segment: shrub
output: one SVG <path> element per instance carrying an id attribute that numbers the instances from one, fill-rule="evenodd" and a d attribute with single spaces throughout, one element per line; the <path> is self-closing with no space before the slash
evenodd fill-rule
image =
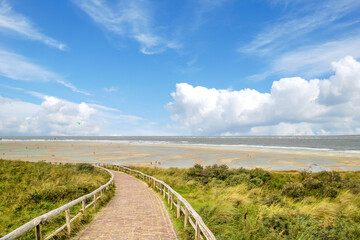
<path id="1" fill-rule="evenodd" d="M 276 194 L 269 194 L 268 196 L 263 199 L 263 204 L 264 204 L 268 206 L 279 204 L 283 203 L 281 196 L 280 196 Z"/>
<path id="2" fill-rule="evenodd" d="M 260 178 L 257 177 L 250 179 L 249 183 L 249 187 L 252 188 L 259 187 L 263 185 L 264 183 L 264 181 Z"/>
<path id="3" fill-rule="evenodd" d="M 303 183 L 304 187 L 308 189 L 309 190 L 318 189 L 322 187 L 322 183 L 319 181 L 315 179 L 311 178 L 308 178 L 303 181 Z"/>
<path id="4" fill-rule="evenodd" d="M 230 186 L 234 186 L 238 185 L 242 183 L 248 183 L 250 179 L 250 176 L 247 174 L 243 174 L 245 173 L 238 175 L 233 175 L 229 176 L 226 180 L 226 184 Z"/>
<path id="5" fill-rule="evenodd" d="M 195 167 L 189 169 L 185 175 L 185 179 L 188 180 L 194 179 L 203 183 L 206 184 L 211 181 L 212 177 L 213 178 L 224 181 L 227 177 L 231 175 L 231 173 L 226 165 L 216 165 L 208 166 L 205 168 L 198 164 L 197 164 L 193 166 Z"/>
<path id="6" fill-rule="evenodd" d="M 93 172 L 95 168 L 93 165 L 85 163 L 80 163 L 82 164 L 77 165 L 77 171 L 86 172 Z"/>
<path id="7" fill-rule="evenodd" d="M 253 169 L 249 171 L 250 175 L 251 180 L 252 179 L 257 178 L 261 180 L 262 180 L 263 183 L 267 182 L 270 178 L 270 174 L 269 172 L 264 170 L 260 168 L 255 168 L 257 169 Z"/>
<path id="8" fill-rule="evenodd" d="M 327 197 L 334 198 L 336 198 L 338 194 L 338 192 L 335 188 L 328 186 L 329 187 L 325 187 L 323 190 L 323 195 Z"/>
<path id="9" fill-rule="evenodd" d="M 282 193 L 283 194 L 290 197 L 297 198 L 304 196 L 305 193 L 303 185 L 300 183 L 288 183 L 283 186 Z"/>
<path id="10" fill-rule="evenodd" d="M 328 183 L 338 183 L 342 181 L 341 177 L 339 173 L 334 171 L 321 171 L 323 172 L 319 172 L 317 177 L 321 182 Z"/>

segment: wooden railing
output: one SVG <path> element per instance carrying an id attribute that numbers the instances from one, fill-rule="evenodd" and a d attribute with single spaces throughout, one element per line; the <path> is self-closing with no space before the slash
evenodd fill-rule
<path id="1" fill-rule="evenodd" d="M 113 183 L 114 175 L 108 170 L 104 168 L 100 167 L 105 170 L 111 175 L 111 179 L 105 184 L 100 187 L 94 191 L 75 200 L 58 208 L 40 216 L 30 221 L 6 235 L 0 238 L 0 240 L 8 240 L 15 239 L 21 236 L 30 230 L 34 228 L 35 230 L 35 240 L 42 240 L 41 224 L 58 215 L 65 212 L 66 223 L 54 232 L 48 236 L 43 239 L 47 240 L 53 237 L 65 228 L 67 228 L 67 232 L 70 236 L 71 230 L 71 223 L 80 216 L 85 213 L 87 208 L 93 205 L 96 211 L 96 205 L 97 201 L 103 196 L 104 189 L 108 189 L 109 185 Z M 70 220 L 70 208 L 78 204 L 81 203 L 82 207 L 79 213 Z M 86 206 L 86 199 L 93 197 L 93 201 Z M 99 193 L 101 194 L 98 197 L 97 194 Z"/>
<path id="2" fill-rule="evenodd" d="M 124 166 L 112 164 L 107 164 L 114 168 L 129 174 L 134 175 L 148 183 L 148 185 L 155 189 L 159 190 L 162 194 L 165 200 L 167 194 L 167 201 L 171 209 L 176 208 L 177 218 L 180 218 L 182 212 L 184 216 L 184 228 L 190 223 L 195 231 L 195 240 L 205 239 L 210 240 L 216 240 L 215 236 L 205 224 L 202 219 L 198 214 L 192 207 L 183 197 L 164 182 L 153 177 L 145 174 L 139 171 L 128 168 Z"/>

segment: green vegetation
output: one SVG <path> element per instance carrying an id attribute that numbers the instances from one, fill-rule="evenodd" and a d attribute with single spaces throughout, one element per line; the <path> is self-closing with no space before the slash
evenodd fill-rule
<path id="1" fill-rule="evenodd" d="M 28 162 L 0 160 L 0 237 L 5 235 L 36 217 L 59 207 L 75 199 L 91 192 L 111 179 L 108 173 L 89 164 L 72 164 L 56 165 L 43 162 Z M 44 237 L 58 228 L 65 223 L 65 214 L 59 214 L 57 217 L 42 225 L 42 230 Z M 91 221 L 94 215 L 94 211 L 91 206 L 85 215 L 81 216 L 79 221 L 75 221 L 72 225 L 72 232 L 75 233 L 85 224 Z M 104 198 L 98 206 L 104 205 L 114 194 L 113 188 L 109 191 L 105 191 Z M 81 207 L 81 203 L 70 210 L 71 217 L 75 216 Z M 20 239 L 34 239 L 34 231 L 30 231 Z M 64 230 L 57 237 L 57 239 L 63 239 L 68 238 Z M 88 203 L 93 199 L 88 199 Z"/>
<path id="2" fill-rule="evenodd" d="M 192 169 L 186 169 L 136 168 L 136 169 L 166 182 L 185 198 L 202 217 L 204 221 L 219 240 L 224 239 L 360 239 L 360 172 L 321 172 L 317 173 L 289 171 L 279 172 L 271 172 L 260 169 L 247 170 L 243 169 L 228 169 L 226 165 L 203 167 L 196 164 Z M 192 239 L 194 234 L 192 227 L 183 228 L 183 219 L 175 219 L 173 210 L 172 215 L 176 226 L 182 239 Z"/>

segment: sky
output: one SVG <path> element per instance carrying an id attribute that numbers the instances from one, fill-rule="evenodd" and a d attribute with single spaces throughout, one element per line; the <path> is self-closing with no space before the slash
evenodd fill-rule
<path id="1" fill-rule="evenodd" d="M 360 134 L 360 0 L 318 0 L 256 0 L 248 1 L 226 0 L 183 0 L 179 1 L 151 0 L 69 0 L 59 1 L 37 0 L 0 0 L 0 136 L 59 135 L 157 136 L 164 135 L 227 136 L 260 135 L 321 135 Z"/>

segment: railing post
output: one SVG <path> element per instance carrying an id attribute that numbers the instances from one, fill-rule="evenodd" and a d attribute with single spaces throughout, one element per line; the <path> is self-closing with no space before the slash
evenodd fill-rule
<path id="1" fill-rule="evenodd" d="M 181 213 L 181 203 L 179 197 L 177 200 L 177 218 L 179 218 Z"/>
<path id="2" fill-rule="evenodd" d="M 184 228 L 188 227 L 187 226 L 188 221 L 189 213 L 188 209 L 185 207 L 185 211 L 184 224 Z"/>
<path id="3" fill-rule="evenodd" d="M 86 210 L 86 206 L 85 201 L 87 200 L 83 200 L 82 203 L 82 212 L 84 215 Z"/>
<path id="4" fill-rule="evenodd" d="M 196 221 L 195 237 L 195 240 L 200 240 L 200 228 L 197 220 Z"/>
<path id="5" fill-rule="evenodd" d="M 168 204 L 170 204 L 170 189 L 168 187 Z"/>
<path id="6" fill-rule="evenodd" d="M 170 196 L 171 202 L 171 209 L 173 209 L 173 194 L 171 192 L 171 198 Z"/>
<path id="7" fill-rule="evenodd" d="M 166 188 L 164 184 L 163 186 L 163 199 L 165 199 L 166 195 Z"/>
<path id="8" fill-rule="evenodd" d="M 94 194 L 94 211 L 96 211 L 96 194 Z"/>
<path id="9" fill-rule="evenodd" d="M 38 240 L 42 240 L 41 226 L 39 223 L 35 228 L 35 239 Z"/>
<path id="10" fill-rule="evenodd" d="M 65 214 L 66 220 L 67 231 L 69 235 L 71 234 L 71 230 L 70 217 L 70 209 L 66 209 L 68 210 L 65 210 Z"/>

